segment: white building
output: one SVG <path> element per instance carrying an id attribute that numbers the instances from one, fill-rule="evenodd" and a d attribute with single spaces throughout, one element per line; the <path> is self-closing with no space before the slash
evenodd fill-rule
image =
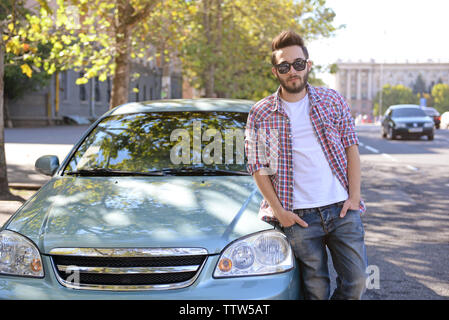
<path id="1" fill-rule="evenodd" d="M 442 63 L 430 61 L 426 63 L 381 63 L 373 61 L 369 62 L 347 62 L 337 61 L 337 65 L 336 82 L 335 87 L 346 99 L 350 105 L 353 115 L 362 114 L 372 114 L 372 112 L 376 96 L 382 86 L 386 84 L 395 85 L 401 84 L 408 87 L 412 88 L 420 74 L 428 90 L 435 84 L 440 82 L 449 84 L 449 63 Z M 385 108 L 389 106 L 382 106 Z"/>

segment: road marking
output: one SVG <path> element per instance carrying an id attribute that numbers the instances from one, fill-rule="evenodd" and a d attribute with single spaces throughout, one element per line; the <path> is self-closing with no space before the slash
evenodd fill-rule
<path id="1" fill-rule="evenodd" d="M 443 140 L 441 141 L 449 142 L 449 139 L 439 137 L 435 139 L 438 140 Z"/>
<path id="2" fill-rule="evenodd" d="M 376 149 L 369 146 L 366 146 L 364 147 L 374 153 L 379 153 L 379 150 Z"/>
<path id="3" fill-rule="evenodd" d="M 449 184 L 444 184 L 448 187 L 449 187 Z"/>
<path id="4" fill-rule="evenodd" d="M 390 155 L 385 153 L 382 153 L 382 157 L 383 156 L 387 158 L 392 161 L 396 162 L 400 162 L 399 161 Z"/>
<path id="5" fill-rule="evenodd" d="M 363 147 L 364 147 L 364 144 L 361 142 L 359 142 L 359 145 Z"/>
<path id="6" fill-rule="evenodd" d="M 380 154 L 385 157 L 394 162 L 398 162 L 400 161 L 390 155 L 385 153 Z M 380 153 L 380 151 L 370 146 L 364 146 L 364 147 L 374 153 Z M 405 167 L 413 171 L 419 171 L 419 169 L 410 165 L 406 165 Z M 363 146 L 362 144 L 361 145 Z M 449 187 L 449 184 L 448 185 Z"/>

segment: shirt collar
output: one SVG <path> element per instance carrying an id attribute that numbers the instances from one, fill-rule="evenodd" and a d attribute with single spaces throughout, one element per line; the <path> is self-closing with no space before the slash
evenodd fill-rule
<path id="1" fill-rule="evenodd" d="M 307 92 L 311 106 L 315 106 L 317 104 L 321 101 L 321 99 L 319 95 L 316 91 L 315 87 L 314 87 L 307 83 L 306 88 Z M 277 110 L 281 112 L 281 113 L 285 113 L 285 110 L 283 109 L 280 96 L 281 87 L 280 85 L 274 95 L 274 102 L 272 106 L 271 111 L 273 112 Z"/>

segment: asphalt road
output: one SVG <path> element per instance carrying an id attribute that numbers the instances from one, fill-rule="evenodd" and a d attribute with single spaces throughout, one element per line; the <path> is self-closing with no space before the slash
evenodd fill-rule
<path id="1" fill-rule="evenodd" d="M 357 126 L 359 135 L 362 170 L 362 196 L 366 202 L 368 210 L 363 217 L 365 228 L 370 280 L 364 299 L 449 299 L 449 130 L 436 130 L 435 141 L 428 141 L 424 138 L 417 140 L 400 140 L 388 141 L 380 137 L 380 127 L 371 125 Z M 62 160 L 72 146 L 87 127 L 50 127 L 52 128 L 6 129 L 6 152 L 9 178 L 18 182 L 28 182 L 43 183 L 49 178 L 33 172 L 34 162 L 41 154 L 56 154 Z M 5 220 L 15 209 L 11 207 L 8 214 L 0 202 L 0 221 Z M 331 285 L 335 286 L 334 278 Z"/>
<path id="2" fill-rule="evenodd" d="M 418 140 L 391 140 L 381 139 L 379 126 L 359 126 L 358 130 L 362 165 L 362 197 L 366 200 L 368 209 L 363 219 L 365 225 L 368 260 L 373 277 L 376 270 L 379 276 L 378 289 L 368 289 L 365 296 L 366 299 L 449 299 L 449 134 L 449 130 L 436 130 L 435 141 L 428 141 L 425 137 Z"/>

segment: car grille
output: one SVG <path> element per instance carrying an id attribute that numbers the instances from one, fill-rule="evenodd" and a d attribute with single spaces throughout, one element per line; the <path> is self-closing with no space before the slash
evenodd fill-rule
<path id="1" fill-rule="evenodd" d="M 59 282 L 66 287 L 77 289 L 104 290 L 158 290 L 182 288 L 192 284 L 198 276 L 207 258 L 207 250 L 200 248 L 168 248 L 124 249 L 70 248 L 58 248 L 50 251 L 52 262 Z"/>
<path id="2" fill-rule="evenodd" d="M 424 126 L 424 123 L 422 122 L 407 122 L 406 124 L 407 128 L 422 127 Z"/>

